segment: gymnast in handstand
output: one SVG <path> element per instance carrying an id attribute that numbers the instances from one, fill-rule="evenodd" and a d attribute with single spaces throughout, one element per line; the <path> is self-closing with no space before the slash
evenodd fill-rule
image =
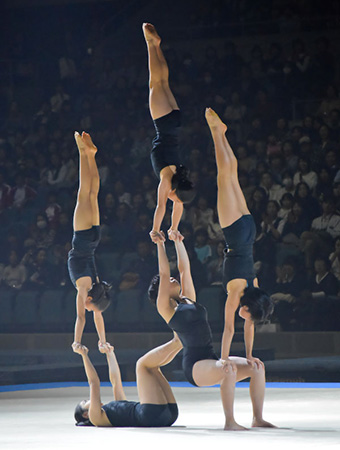
<path id="1" fill-rule="evenodd" d="M 234 327 L 235 313 L 240 306 L 239 316 L 244 319 L 244 337 L 247 360 L 252 364 L 263 365 L 261 361 L 252 355 L 253 348 L 255 324 L 267 320 L 273 311 L 273 304 L 266 292 L 259 288 L 257 279 L 254 269 L 253 248 L 256 232 L 256 228 L 253 218 L 248 209 L 247 204 L 239 183 L 237 168 L 237 160 L 226 137 L 227 126 L 221 121 L 219 117 L 211 108 L 207 108 L 205 114 L 212 136 L 214 144 L 217 169 L 217 209 L 220 225 L 224 233 L 226 244 L 223 267 L 223 286 L 227 294 L 227 300 L 225 306 L 224 329 L 222 339 L 221 358 L 228 361 L 232 339 L 234 334 Z"/>
<path id="2" fill-rule="evenodd" d="M 169 71 L 167 63 L 161 48 L 161 39 L 153 25 L 149 23 L 143 23 L 143 30 L 148 52 L 149 80 L 149 107 L 156 131 L 156 136 L 153 140 L 153 147 L 151 153 L 151 160 L 154 171 L 159 180 L 157 195 L 157 205 L 154 213 L 153 226 L 150 235 L 153 242 L 162 238 L 160 231 L 162 222 L 165 214 L 167 201 L 169 198 L 173 203 L 172 218 L 170 232 L 175 235 L 178 231 L 178 227 L 183 211 L 183 203 L 191 202 L 195 195 L 195 191 L 191 182 L 188 178 L 188 171 L 181 163 L 181 157 L 179 149 L 179 137 L 181 122 L 181 113 L 174 96 L 169 86 Z"/>
<path id="3" fill-rule="evenodd" d="M 95 262 L 95 252 L 100 240 L 100 222 L 98 202 L 98 194 L 100 186 L 100 180 L 95 159 L 97 148 L 93 143 L 89 134 L 75 132 L 75 139 L 79 152 L 79 187 L 73 220 L 73 232 L 72 247 L 68 256 L 68 268 L 71 281 L 77 290 L 76 303 L 76 311 L 77 315 L 75 324 L 73 350 L 80 346 L 86 320 L 85 316 L 86 310 L 93 311 L 94 321 L 99 337 L 99 349 L 101 350 L 106 344 L 105 328 L 102 313 L 110 304 L 109 290 L 111 286 L 107 283 L 99 280 Z"/>

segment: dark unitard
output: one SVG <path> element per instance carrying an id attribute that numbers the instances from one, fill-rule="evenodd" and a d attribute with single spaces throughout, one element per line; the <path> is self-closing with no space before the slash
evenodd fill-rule
<path id="1" fill-rule="evenodd" d="M 178 414 L 178 408 L 176 403 L 162 404 L 161 405 L 135 402 L 131 401 L 113 401 L 102 406 L 112 426 L 117 427 L 167 427 L 172 425 L 177 420 Z"/>
<path id="2" fill-rule="evenodd" d="M 224 251 L 223 274 L 223 286 L 225 290 L 229 281 L 236 279 L 245 279 L 247 282 L 247 286 L 253 286 L 253 282 L 256 275 L 254 269 L 253 246 L 256 235 L 256 226 L 254 221 L 252 215 L 248 214 L 242 216 L 231 225 L 222 229 L 225 237 L 226 247 Z"/>
<path id="3" fill-rule="evenodd" d="M 76 282 L 80 277 L 91 276 L 92 282 L 96 282 L 97 272 L 94 254 L 100 240 L 100 226 L 92 226 L 92 228 L 74 232 L 72 242 L 72 248 L 69 252 L 68 257 L 68 267 L 70 278 L 76 288 Z"/>
<path id="4" fill-rule="evenodd" d="M 208 324 L 207 313 L 205 307 L 195 302 L 189 304 L 185 303 L 179 303 L 173 316 L 168 324 L 170 328 L 178 334 L 183 346 L 183 354 L 182 365 L 185 376 L 190 383 L 197 386 L 193 379 L 192 370 L 195 363 L 199 361 L 208 359 L 219 360 L 214 352 L 212 342 L 212 335 L 209 323 Z"/>
<path id="5" fill-rule="evenodd" d="M 153 169 L 157 177 L 160 179 L 160 173 L 163 168 L 171 165 L 180 166 L 179 157 L 179 134 L 181 123 L 181 115 L 180 110 L 174 110 L 166 115 L 154 120 L 154 125 L 156 132 L 156 137 L 152 140 L 153 146 L 151 152 L 151 161 Z"/>

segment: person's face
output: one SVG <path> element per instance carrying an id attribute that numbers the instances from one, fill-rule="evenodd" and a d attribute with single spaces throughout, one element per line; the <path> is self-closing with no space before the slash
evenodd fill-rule
<path id="1" fill-rule="evenodd" d="M 299 163 L 300 170 L 304 173 L 306 173 L 308 170 L 308 163 L 304 160 L 300 160 Z"/>
<path id="2" fill-rule="evenodd" d="M 292 207 L 292 200 L 290 198 L 286 197 L 284 197 L 282 201 L 282 206 L 286 209 L 288 209 Z"/>
<path id="3" fill-rule="evenodd" d="M 301 215 L 302 210 L 299 204 L 297 203 L 296 202 L 293 206 L 292 210 L 294 214 L 294 215 L 299 216 Z"/>
<path id="4" fill-rule="evenodd" d="M 283 151 L 284 155 L 291 155 L 293 151 L 293 147 L 292 147 L 291 143 L 286 142 L 283 146 Z"/>
<path id="5" fill-rule="evenodd" d="M 37 262 L 40 264 L 42 264 L 46 259 L 46 255 L 45 251 L 42 251 L 42 250 L 38 252 L 37 258 Z"/>
<path id="6" fill-rule="evenodd" d="M 324 261 L 322 260 L 316 260 L 314 263 L 314 268 L 316 273 L 324 273 L 326 270 L 326 266 Z"/>
<path id="7" fill-rule="evenodd" d="M 303 198 L 307 197 L 308 193 L 308 191 L 307 187 L 303 184 L 299 187 L 298 192 L 298 196 L 302 198 Z"/>
<path id="8" fill-rule="evenodd" d="M 242 319 L 247 320 L 251 320 L 251 315 L 247 306 L 242 306 L 239 310 L 239 315 Z"/>
<path id="9" fill-rule="evenodd" d="M 333 213 L 334 209 L 334 205 L 332 203 L 328 202 L 323 202 L 322 205 L 323 212 L 326 214 L 330 214 Z"/>
<path id="10" fill-rule="evenodd" d="M 170 297 L 173 298 L 178 298 L 180 294 L 181 290 L 181 288 L 180 284 L 175 278 L 171 277 L 170 278 Z"/>
<path id="11" fill-rule="evenodd" d="M 325 161 L 328 166 L 331 167 L 336 164 L 336 154 L 332 151 L 330 152 L 328 152 L 325 157 Z"/>
<path id="12" fill-rule="evenodd" d="M 268 215 L 274 217 L 277 215 L 277 209 L 274 203 L 270 202 L 269 202 L 266 209 Z"/>
<path id="13" fill-rule="evenodd" d="M 264 198 L 262 192 L 258 190 L 255 190 L 253 195 L 253 199 L 257 202 L 261 202 L 263 199 Z"/>
<path id="14" fill-rule="evenodd" d="M 99 310 L 96 305 L 92 303 L 92 299 L 94 299 L 90 296 L 88 296 L 85 302 L 85 309 L 90 312 L 93 311 L 99 311 Z"/>
<path id="15" fill-rule="evenodd" d="M 113 207 L 115 202 L 114 203 L 114 198 L 112 194 L 107 194 L 105 199 L 105 203 L 106 207 L 111 208 Z"/>
<path id="16" fill-rule="evenodd" d="M 262 183 L 266 188 L 270 188 L 272 185 L 272 179 L 270 175 L 268 174 L 263 174 L 262 179 Z"/>

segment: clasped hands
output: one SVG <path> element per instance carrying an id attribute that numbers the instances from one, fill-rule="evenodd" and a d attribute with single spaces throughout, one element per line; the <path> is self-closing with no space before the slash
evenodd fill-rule
<path id="1" fill-rule="evenodd" d="M 99 352 L 104 354 L 108 354 L 114 351 L 114 347 L 109 343 L 107 342 L 103 343 L 99 340 L 98 345 Z M 72 347 L 73 351 L 76 353 L 83 355 L 88 353 L 88 348 L 84 345 L 83 345 L 79 342 L 73 342 Z"/>
<path id="2" fill-rule="evenodd" d="M 160 242 L 165 242 L 166 239 L 163 231 L 159 231 L 152 230 L 149 234 L 152 241 L 156 244 Z M 168 239 L 173 241 L 177 241 L 177 240 L 181 242 L 184 238 L 184 237 L 178 230 L 172 229 L 170 228 L 167 233 L 168 235 Z"/>

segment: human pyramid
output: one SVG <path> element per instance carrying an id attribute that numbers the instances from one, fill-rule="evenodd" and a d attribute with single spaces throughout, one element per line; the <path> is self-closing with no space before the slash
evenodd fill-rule
<path id="1" fill-rule="evenodd" d="M 151 281 L 148 293 L 150 300 L 173 332 L 172 340 L 148 352 L 136 362 L 136 377 L 139 402 L 127 401 L 122 384 L 119 366 L 112 346 L 106 342 L 105 328 L 102 312 L 110 305 L 109 284 L 100 280 L 95 265 L 94 254 L 100 240 L 100 217 L 98 203 L 100 180 L 95 158 L 97 150 L 89 134 L 75 132 L 75 139 L 79 152 L 79 187 L 73 222 L 74 233 L 68 263 L 70 277 L 77 291 L 76 302 L 77 314 L 74 333 L 73 351 L 81 355 L 90 388 L 90 400 L 80 402 L 74 411 L 77 425 L 125 427 L 170 427 L 178 418 L 178 409 L 171 387 L 159 368 L 170 363 L 183 348 L 183 370 L 188 382 L 199 387 L 219 384 L 225 420 L 224 430 L 247 430 L 235 421 L 233 412 L 235 383 L 250 377 L 250 394 L 253 410 L 252 427 L 274 427 L 262 417 L 265 389 L 265 370 L 263 362 L 252 356 L 255 324 L 268 318 L 274 309 L 269 296 L 259 288 L 254 268 L 253 253 L 255 226 L 238 181 L 237 161 L 226 137 L 227 127 L 210 107 L 205 109 L 205 117 L 213 139 L 217 169 L 217 212 L 226 243 L 222 278 L 227 297 L 225 305 L 225 319 L 220 358 L 214 353 L 206 309 L 196 301 L 196 293 L 191 274 L 189 259 L 179 227 L 184 205 L 195 197 L 195 190 L 181 161 L 179 138 L 181 123 L 181 113 L 169 85 L 169 69 L 161 48 L 161 39 L 152 23 L 144 23 L 142 28 L 148 52 L 149 78 L 149 106 L 157 136 L 152 140 L 151 163 L 159 181 L 156 207 L 150 237 L 157 247 L 159 273 Z M 101 402 L 99 377 L 88 356 L 88 349 L 81 343 L 85 322 L 85 310 L 92 311 L 99 340 L 99 351 L 106 354 L 115 399 L 104 406 Z M 171 277 L 165 244 L 166 236 L 161 229 L 168 199 L 173 202 L 171 225 L 166 237 L 175 245 L 180 282 Z M 239 316 L 244 319 L 244 337 L 246 358 L 229 356 L 234 330 L 235 313 L 239 307 Z"/>

